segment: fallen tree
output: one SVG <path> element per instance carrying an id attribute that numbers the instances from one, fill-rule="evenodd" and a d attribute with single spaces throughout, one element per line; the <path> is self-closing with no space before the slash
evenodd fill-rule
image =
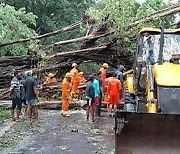
<path id="1" fill-rule="evenodd" d="M 84 16 L 84 18 L 83 19 L 64 28 L 62 28 L 58 30 L 41 35 L 36 36 L 28 38 L 17 40 L 9 42 L 4 43 L 0 43 L 0 47 L 2 47 L 14 44 L 27 42 L 33 40 L 40 39 L 48 37 L 59 34 L 60 33 L 64 32 L 69 31 L 79 26 L 83 23 L 84 23 L 88 24 L 87 23 L 91 22 L 92 18 L 91 20 L 88 16 Z M 139 23 L 143 23 L 148 22 L 155 19 L 159 17 L 162 17 L 177 13 L 178 12 L 180 12 L 180 6 L 179 4 L 174 6 L 173 6 L 169 8 L 163 9 L 159 11 L 153 13 L 148 16 L 148 17 L 136 20 L 137 21 L 132 21 L 132 23 L 127 26 L 128 28 L 133 27 L 139 24 Z"/>
<path id="2" fill-rule="evenodd" d="M 71 63 L 75 62 L 79 64 L 85 61 L 89 61 L 90 60 L 103 63 L 106 62 L 113 67 L 117 67 L 120 63 L 124 65 L 128 68 L 132 66 L 132 55 L 127 49 L 125 45 L 123 33 L 122 35 L 120 31 L 117 35 L 113 35 L 113 39 L 108 39 L 108 36 L 113 33 L 109 29 L 110 25 L 106 22 L 93 29 L 87 31 L 88 35 L 83 37 L 66 40 L 57 42 L 52 44 L 57 46 L 72 43 L 78 42 L 82 42 L 80 46 L 76 50 L 67 52 L 58 53 L 44 57 L 29 55 L 25 56 L 5 57 L 0 57 L 0 88 L 9 86 L 10 81 L 11 77 L 10 75 L 13 68 L 23 71 L 28 69 L 32 69 L 39 73 L 44 73 L 49 71 L 58 70 L 57 76 L 60 78 L 71 68 Z M 71 30 L 77 27 L 83 23 L 88 23 L 90 19 L 87 17 L 71 25 L 56 31 L 42 35 L 10 42 L 0 44 L 0 48 L 5 46 L 10 45 L 17 43 L 21 43 L 29 41 L 33 39 L 39 39 L 49 37 L 53 35 L 59 34 L 59 33 Z M 152 14 L 146 18 L 134 21 L 127 27 L 132 27 L 142 22 L 148 22 L 157 18 L 162 17 L 173 14 L 180 11 L 180 6 L 173 6 L 173 7 L 161 10 Z M 42 60 L 46 60 L 49 62 L 48 66 L 40 67 L 38 65 Z M 97 40 L 106 37 L 106 42 L 101 42 L 101 45 Z M 120 43 L 117 48 L 117 39 Z"/>

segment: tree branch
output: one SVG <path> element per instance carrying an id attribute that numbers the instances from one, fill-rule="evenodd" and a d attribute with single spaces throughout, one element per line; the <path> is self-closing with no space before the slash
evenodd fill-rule
<path id="1" fill-rule="evenodd" d="M 55 47 L 57 45 L 62 45 L 76 42 L 81 41 L 89 40 L 93 39 L 97 39 L 108 35 L 112 33 L 113 32 L 108 32 L 103 34 L 97 35 L 91 35 L 77 38 L 63 41 L 61 41 L 54 43 Z"/>
<path id="2" fill-rule="evenodd" d="M 46 56 L 45 58 L 48 59 L 60 57 L 62 56 L 63 57 L 71 55 L 72 56 L 80 53 L 93 51 L 102 50 L 108 47 L 106 46 L 108 45 L 101 45 L 103 46 L 93 47 L 95 48 L 90 48 L 82 49 L 74 51 L 64 52 L 57 53 L 53 55 Z"/>
<path id="3" fill-rule="evenodd" d="M 14 44 L 19 43 L 27 42 L 33 40 L 40 39 L 56 35 L 60 33 L 68 31 L 73 29 L 79 26 L 83 23 L 83 20 L 81 20 L 77 22 L 68 26 L 55 31 L 51 32 L 45 34 L 32 37 L 18 40 L 13 41 L 4 43 L 0 43 L 0 47 L 2 47 Z"/>
<path id="4" fill-rule="evenodd" d="M 143 23 L 148 22 L 155 19 L 156 18 L 167 16 L 175 13 L 180 12 L 180 5 L 178 5 L 165 9 L 161 10 L 154 13 L 143 19 L 138 20 L 133 22 L 127 26 L 128 28 L 133 27 L 139 24 L 139 23 Z"/>

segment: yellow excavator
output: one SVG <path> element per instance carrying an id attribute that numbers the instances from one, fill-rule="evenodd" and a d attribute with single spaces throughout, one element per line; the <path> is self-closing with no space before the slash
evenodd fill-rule
<path id="1" fill-rule="evenodd" d="M 115 120 L 115 148 L 116 154 L 180 154 L 180 29 L 166 29 L 162 28 L 142 28 L 138 34 L 137 45 L 137 49 L 134 58 L 133 73 L 127 75 L 126 80 L 124 104 L 124 109 L 116 111 Z"/>

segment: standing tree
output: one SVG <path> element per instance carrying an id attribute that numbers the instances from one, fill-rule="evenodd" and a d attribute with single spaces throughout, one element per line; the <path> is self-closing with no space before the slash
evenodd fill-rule
<path id="1" fill-rule="evenodd" d="M 13 7 L 9 5 L 1 4 L 0 5 L 0 13 L 1 11 L 0 20 L 0 43 L 7 42 L 15 40 L 22 38 L 24 38 L 36 35 L 36 33 L 33 29 L 29 28 L 29 27 L 33 25 L 35 26 L 36 20 L 35 22 L 36 16 L 32 14 L 34 13 L 27 13 L 24 8 L 17 10 Z M 4 56 L 17 55 L 21 55 L 27 53 L 27 47 L 35 43 L 33 42 L 29 42 L 31 43 L 22 44 L 18 44 L 10 46 L 0 48 L 0 56 L 6 55 Z"/>
<path id="2" fill-rule="evenodd" d="M 39 34 L 42 34 L 56 30 L 71 24 L 79 20 L 83 17 L 86 10 L 91 6 L 92 6 L 92 2 L 95 0 L 0 0 L 3 2 L 13 6 L 18 9 L 24 7 L 25 7 L 28 12 L 31 12 L 37 16 L 36 22 L 37 24 L 36 25 L 31 27 Z M 72 32 L 66 33 L 66 35 L 61 35 L 53 36 L 50 38 L 46 39 L 46 38 L 41 41 L 41 44 L 51 44 L 60 40 L 70 39 L 71 38 L 79 36 L 83 33 L 80 33 L 85 30 L 83 29 L 78 29 Z M 66 46 L 65 50 L 69 50 L 75 47 L 75 45 Z M 56 52 L 53 50 L 51 50 L 51 52 Z"/>

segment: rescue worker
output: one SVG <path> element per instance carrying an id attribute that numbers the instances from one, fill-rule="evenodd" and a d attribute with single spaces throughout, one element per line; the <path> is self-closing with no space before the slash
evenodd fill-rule
<path id="1" fill-rule="evenodd" d="M 79 66 L 75 63 L 73 63 L 72 66 L 73 67 L 71 71 L 70 72 L 72 76 L 72 81 L 71 79 L 72 85 L 72 97 L 74 97 L 74 95 L 77 91 L 78 87 L 78 82 L 79 76 L 77 68 Z"/>
<path id="2" fill-rule="evenodd" d="M 116 112 L 117 106 L 118 105 L 120 101 L 120 97 L 122 92 L 122 87 L 121 83 L 116 77 L 116 73 L 114 73 L 112 78 L 109 79 L 108 84 L 107 93 L 109 97 L 110 106 L 109 115 L 110 116 L 112 116 L 112 109 L 114 105 L 114 113 Z"/>
<path id="3" fill-rule="evenodd" d="M 45 84 L 57 83 L 57 79 L 53 76 L 55 75 L 51 73 L 49 73 L 47 78 L 45 82 Z"/>
<path id="4" fill-rule="evenodd" d="M 109 95 L 107 93 L 104 97 L 104 101 L 105 101 L 107 107 L 107 111 L 109 114 L 110 116 L 110 108 Z"/>
<path id="5" fill-rule="evenodd" d="M 107 88 L 106 83 L 106 78 L 107 70 L 109 67 L 110 66 L 106 63 L 104 63 L 102 67 L 101 69 L 100 67 L 100 72 L 101 72 L 100 76 L 102 84 L 102 97 L 103 99 L 106 95 L 106 86 Z M 109 106 L 107 103 L 107 111 L 109 111 Z"/>
<path id="6" fill-rule="evenodd" d="M 105 93 L 106 91 L 106 78 L 107 70 L 109 67 L 107 63 L 104 63 L 102 67 L 103 68 L 100 68 L 101 75 L 100 76 L 102 83 L 102 89 L 103 91 L 101 92 Z"/>
<path id="7" fill-rule="evenodd" d="M 79 73 L 78 86 L 82 86 L 85 85 L 86 81 L 86 79 L 84 77 L 84 73 L 82 72 Z M 85 89 L 83 88 L 78 88 L 78 91 L 77 91 L 80 99 L 82 100 L 83 99 L 83 95 L 85 91 Z"/>
<path id="8" fill-rule="evenodd" d="M 107 92 L 104 96 L 104 101 L 106 102 L 107 108 L 107 112 L 110 113 L 110 108 L 109 95 Z M 107 78 L 106 79 L 106 87 L 108 87 L 108 84 L 109 80 L 113 77 L 109 77 Z"/>
<path id="9" fill-rule="evenodd" d="M 71 73 L 66 73 L 64 80 L 63 78 L 62 87 L 62 115 L 65 117 L 69 117 L 70 115 L 68 114 L 69 106 L 71 98 Z"/>
<path id="10" fill-rule="evenodd" d="M 81 72 L 77 75 L 79 75 L 79 80 L 78 78 L 79 84 L 83 84 L 86 83 L 86 79 L 84 78 L 84 74 L 85 73 Z"/>
<path id="11" fill-rule="evenodd" d="M 45 82 L 43 83 L 46 85 L 51 85 L 57 83 L 57 79 L 53 76 L 55 75 L 51 73 L 49 73 L 47 78 Z M 47 101 L 50 101 L 53 95 L 52 90 L 53 89 L 47 89 L 46 96 Z"/>

